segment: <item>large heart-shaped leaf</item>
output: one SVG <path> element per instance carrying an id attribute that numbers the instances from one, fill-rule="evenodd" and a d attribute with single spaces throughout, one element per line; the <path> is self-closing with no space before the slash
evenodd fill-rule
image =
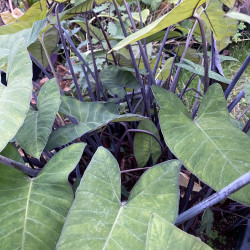
<path id="1" fill-rule="evenodd" d="M 86 133 L 97 129 L 102 127 L 111 122 L 132 121 L 136 121 L 145 119 L 146 118 L 139 115 L 128 114 L 122 115 L 115 114 L 110 112 L 107 107 L 107 104 L 95 102 L 81 102 L 73 98 L 63 96 L 61 97 L 62 103 L 59 110 L 64 114 L 68 115 L 77 119 L 79 123 L 77 124 L 71 124 L 61 127 L 57 129 L 50 135 L 46 149 L 50 150 L 56 147 L 63 145 L 72 141 Z"/>
<path id="2" fill-rule="evenodd" d="M 35 250 L 54 249 L 59 237 L 65 218 L 73 200 L 73 194 L 68 182 L 68 175 L 74 168 L 78 162 L 82 154 L 85 143 L 74 144 L 62 150 L 53 157 L 35 179 L 31 179 L 21 172 L 0 164 L 0 218 L 1 224 L 0 231 L 1 249 L 26 249 Z M 13 149 L 5 156 L 11 157 Z"/>
<path id="3" fill-rule="evenodd" d="M 132 43 L 152 35 L 170 26 L 179 22 L 192 16 L 196 8 L 203 4 L 207 0 L 187 0 L 181 3 L 172 10 L 155 21 L 136 32 L 130 35 L 117 44 L 113 49 L 114 50 L 118 50 Z"/>
<path id="4" fill-rule="evenodd" d="M 125 87 L 133 89 L 137 89 L 141 87 L 139 85 L 137 80 L 131 72 L 125 71 L 115 66 L 109 66 L 100 72 L 100 78 L 104 87 L 108 89 L 111 93 L 111 94 L 116 95 L 121 98 L 123 98 L 126 94 Z"/>
<path id="5" fill-rule="evenodd" d="M 145 173 L 134 187 L 126 204 L 121 203 L 121 189 L 120 170 L 117 162 L 110 152 L 105 149 L 100 147 L 94 156 L 77 190 L 75 200 L 68 215 L 59 241 L 57 245 L 57 249 L 93 249 L 97 250 L 102 249 L 145 249 L 146 235 L 148 223 L 153 213 L 157 213 L 167 220 L 173 222 L 177 214 L 178 206 L 178 179 L 180 162 L 176 160 L 162 163 L 152 168 Z"/>
<path id="6" fill-rule="evenodd" d="M 8 85 L 7 87 L 0 83 L 0 138 L 1 136 L 0 145 L 0 153 L 6 145 L 15 135 L 22 124 L 28 111 L 32 88 L 32 66 L 30 58 L 26 49 L 25 43 L 22 39 L 20 42 L 17 42 L 10 52 L 8 59 L 7 77 Z"/>
<path id="7" fill-rule="evenodd" d="M 161 147 L 158 141 L 151 135 L 144 133 L 136 133 L 135 137 L 134 138 L 134 154 L 139 167 L 141 167 L 145 165 L 149 159 L 150 156 L 152 156 L 153 163 L 157 163 L 156 162 L 161 153 Z M 140 122 L 138 129 L 145 130 L 153 133 L 159 138 L 160 138 L 159 133 L 155 125 L 151 120 L 147 119 Z"/>
<path id="8" fill-rule="evenodd" d="M 25 151 L 36 158 L 40 158 L 40 156 L 47 142 L 52 129 L 53 124 L 61 102 L 59 89 L 57 84 L 55 78 L 53 78 L 42 86 L 37 99 L 37 111 L 32 108 L 28 112 L 23 125 L 19 130 L 16 136 L 17 140 Z"/>
<path id="9" fill-rule="evenodd" d="M 250 170 L 250 140 L 248 136 L 233 126 L 228 112 L 224 95 L 220 85 L 214 84 L 209 88 L 202 101 L 198 113 L 197 118 L 193 121 L 181 100 L 175 95 L 159 87 L 153 87 L 153 91 L 157 101 L 161 108 L 159 116 L 162 132 L 166 143 L 170 149 L 183 163 L 191 172 L 214 189 L 218 191 L 232 182 Z M 244 204 L 250 205 L 249 192 L 250 194 L 250 184 L 235 193 L 230 197 Z"/>
<path id="10" fill-rule="evenodd" d="M 195 237 L 186 233 L 175 226 L 169 222 L 159 216 L 154 214 L 150 220 L 148 229 L 147 236 L 146 250 L 164 250 L 168 249 L 189 250 L 195 250 L 199 249 L 206 250 L 211 250 L 212 248 L 202 242 L 202 241 Z"/>

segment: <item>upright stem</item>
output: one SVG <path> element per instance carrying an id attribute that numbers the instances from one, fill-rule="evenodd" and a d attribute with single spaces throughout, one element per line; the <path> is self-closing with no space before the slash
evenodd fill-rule
<path id="1" fill-rule="evenodd" d="M 153 70 L 153 75 L 155 76 L 159 62 L 162 55 L 163 50 L 167 39 L 170 31 L 171 30 L 171 26 L 170 25 L 167 29 L 162 42 L 160 48 L 159 52 L 158 53 L 157 59 Z M 179 5 L 179 4 L 181 1 L 182 0 L 178 0 L 177 5 L 175 6 Z"/>
<path id="2" fill-rule="evenodd" d="M 99 73 L 97 68 L 96 61 L 94 53 L 93 45 L 92 44 L 90 32 L 88 22 L 87 15 L 85 12 L 85 19 L 87 31 L 88 43 L 89 41 L 90 49 L 92 57 L 93 64 L 96 78 L 96 94 L 98 102 L 100 99 L 100 91 L 105 97 L 106 100 L 107 98 L 105 94 L 104 91 L 102 91 L 102 87 L 100 83 L 99 77 Z"/>
<path id="3" fill-rule="evenodd" d="M 190 42 L 194 32 L 197 24 L 198 23 L 197 19 L 196 22 L 195 22 L 191 31 L 187 38 L 185 48 L 183 52 L 182 56 L 180 60 L 180 63 L 183 63 L 185 56 L 189 47 Z M 170 89 L 171 92 L 175 92 L 178 82 L 181 70 L 181 67 L 179 66 L 176 71 L 173 82 L 172 83 Z"/>
<path id="4" fill-rule="evenodd" d="M 158 65 L 160 61 L 161 56 L 162 58 L 162 53 L 167 39 L 171 28 L 171 27 L 170 25 L 167 29 L 167 30 L 164 36 L 163 40 L 161 44 L 160 49 L 158 53 L 157 59 L 153 70 L 153 75 L 155 76 L 158 66 Z"/>
<path id="5" fill-rule="evenodd" d="M 44 34 L 43 34 L 41 39 L 39 39 L 40 42 L 42 46 L 44 51 L 50 67 L 55 79 L 56 79 L 56 81 L 57 83 L 61 94 L 63 94 L 63 92 L 61 88 L 59 79 L 58 78 L 53 65 L 50 58 L 50 55 L 49 55 L 43 40 L 44 36 Z"/>
<path id="6" fill-rule="evenodd" d="M 142 17 L 141 12 L 140 4 L 139 0 L 136 0 L 137 2 L 139 16 L 141 25 L 141 28 L 145 27 L 144 26 Z M 145 52 L 145 53 L 148 58 L 147 54 L 147 50 L 146 41 L 145 37 L 143 40 Z"/>
<path id="7" fill-rule="evenodd" d="M 141 91 L 143 98 L 145 107 L 149 118 L 151 119 L 150 107 L 148 101 L 146 97 L 145 88 L 140 74 L 139 69 L 136 62 L 135 57 L 132 50 L 131 45 L 128 45 L 127 47 L 129 51 L 131 58 L 136 74 L 136 76 L 138 80 L 141 87 Z M 127 37 L 127 33 L 122 20 L 120 13 L 116 4 L 115 0 L 112 0 L 121 25 L 122 30 L 125 37 Z"/>
<path id="8" fill-rule="evenodd" d="M 248 54 L 248 56 L 242 65 L 240 69 L 235 76 L 230 84 L 227 88 L 225 92 L 225 98 L 227 99 L 229 95 L 239 79 L 243 73 L 244 71 L 247 67 L 250 62 L 250 54 Z"/>
<path id="9" fill-rule="evenodd" d="M 214 194 L 188 210 L 178 216 L 176 222 L 175 220 L 175 225 L 178 225 L 188 220 L 197 215 L 206 209 L 212 206 L 231 195 L 232 194 L 250 183 L 250 171 L 245 174 L 231 183 L 230 184 Z"/>
<path id="10" fill-rule="evenodd" d="M 153 73 L 150 66 L 149 62 L 144 49 L 143 48 L 141 41 L 138 41 L 138 43 L 143 60 L 144 64 L 145 67 L 148 72 L 149 76 L 150 76 L 152 84 L 155 85 L 156 85 L 155 79 L 153 75 Z M 127 0 L 123 0 L 125 6 L 131 23 L 134 31 L 135 31 L 136 33 L 137 29 L 135 25 L 134 21 L 132 17 L 130 9 L 126 1 Z"/>
<path id="11" fill-rule="evenodd" d="M 62 28 L 64 32 L 65 37 L 67 41 L 70 45 L 76 55 L 83 64 L 81 64 L 82 69 L 88 86 L 89 91 L 92 101 L 95 101 L 95 98 L 92 89 L 87 72 L 86 73 L 85 67 L 86 67 L 89 73 L 90 73 L 94 80 L 95 80 L 95 77 L 93 73 L 86 62 L 81 55 L 75 46 L 73 42 L 67 33 L 62 26 Z"/>
<path id="12" fill-rule="evenodd" d="M 62 44 L 63 44 L 64 52 L 66 57 L 72 77 L 74 83 L 78 96 L 79 100 L 82 102 L 84 101 L 83 96 L 82 96 L 80 88 L 75 75 L 73 68 L 68 51 L 65 40 L 63 34 L 62 30 L 58 13 L 58 8 L 59 4 L 57 4 L 55 12 L 56 14 L 57 23 L 58 29 Z"/>
<path id="13" fill-rule="evenodd" d="M 202 40 L 203 53 L 204 65 L 204 92 L 205 94 L 209 86 L 209 74 L 208 76 L 209 70 L 208 59 L 207 50 L 207 46 L 205 33 L 204 26 L 202 20 L 198 14 L 194 14 L 194 17 L 198 20 L 200 28 Z"/>
<path id="14" fill-rule="evenodd" d="M 115 65 L 118 65 L 118 63 L 115 56 L 113 51 L 111 51 L 112 49 L 110 42 L 104 29 L 96 13 L 93 11 L 94 16 L 95 16 L 98 23 L 101 29 L 104 36 L 105 40 L 107 43 L 108 47 L 111 52 L 112 57 L 114 61 Z"/>
<path id="15" fill-rule="evenodd" d="M 232 110 L 239 102 L 243 97 L 245 95 L 245 91 L 243 90 L 242 90 L 235 99 L 235 100 L 230 103 L 228 107 L 228 111 L 231 112 Z"/>

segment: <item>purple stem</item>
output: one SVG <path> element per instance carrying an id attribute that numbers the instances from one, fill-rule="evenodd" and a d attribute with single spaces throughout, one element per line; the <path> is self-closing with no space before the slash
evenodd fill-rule
<path id="1" fill-rule="evenodd" d="M 60 5 L 57 5 L 55 10 L 57 22 L 59 34 L 64 48 L 64 51 L 66 58 L 72 77 L 74 84 L 75 85 L 79 100 L 82 102 L 84 101 L 83 96 L 82 96 L 80 88 L 75 75 L 71 61 L 69 55 L 65 40 L 63 34 L 62 30 L 58 13 L 58 6 Z"/>
<path id="2" fill-rule="evenodd" d="M 136 74 L 136 76 L 138 80 L 141 87 L 141 91 L 143 98 L 145 107 L 149 118 L 151 119 L 151 116 L 149 104 L 147 100 L 144 86 L 139 70 L 139 69 L 136 62 L 135 57 L 132 50 L 131 45 L 128 45 L 127 47 L 129 51 L 131 58 Z M 119 19 L 122 30 L 125 37 L 127 37 L 127 33 L 121 17 L 120 13 L 116 4 L 115 0 L 112 0 L 117 14 Z"/>

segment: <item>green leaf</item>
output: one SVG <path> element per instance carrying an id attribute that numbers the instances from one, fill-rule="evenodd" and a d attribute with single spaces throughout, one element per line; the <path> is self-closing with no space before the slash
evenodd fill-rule
<path id="1" fill-rule="evenodd" d="M 105 38 L 101 30 L 98 28 L 94 26 L 89 23 L 88 22 L 89 32 L 90 30 L 90 35 L 98 40 L 103 41 L 105 40 Z M 70 22 L 79 24 L 84 31 L 87 32 L 87 27 L 85 22 L 80 20 L 73 20 Z"/>
<path id="2" fill-rule="evenodd" d="M 0 155 L 4 156 L 20 163 L 25 164 L 23 160 L 23 159 L 19 153 L 17 149 L 13 144 L 9 143 L 8 143 L 5 148 L 1 151 Z M 0 164 L 0 170 L 3 166 L 4 168 L 7 167 L 2 164 Z"/>
<path id="3" fill-rule="evenodd" d="M 195 250 L 199 249 L 206 250 L 211 250 L 212 248 L 205 244 L 200 240 L 198 238 L 188 234 L 167 221 L 156 214 L 154 214 L 151 219 L 149 223 L 149 229 L 148 227 L 147 237 L 146 250 L 163 250 L 167 249 L 190 250 Z"/>
<path id="4" fill-rule="evenodd" d="M 25 12 L 23 16 L 21 16 L 15 23 L 7 24 L 9 25 L 4 25 L 0 27 L 0 35 L 3 35 L 15 33 L 25 29 L 31 28 L 32 27 L 34 22 L 40 20 L 45 19 L 48 11 L 47 4 L 46 0 L 42 0 L 40 1 L 35 3 Z"/>
<path id="5" fill-rule="evenodd" d="M 230 118 L 230 120 L 233 125 L 234 126 L 241 131 L 242 131 L 245 126 L 246 125 L 242 122 L 241 121 Z M 250 129 L 247 133 L 247 134 L 250 138 Z"/>
<path id="6" fill-rule="evenodd" d="M 152 35 L 170 26 L 190 17 L 193 15 L 194 10 L 204 3 L 207 0 L 187 0 L 177 5 L 173 10 L 169 12 L 150 24 L 138 31 L 125 38 L 114 47 L 113 50 L 118 50 L 130 44 L 147 37 Z"/>
<path id="7" fill-rule="evenodd" d="M 17 41 L 24 40 L 26 47 L 27 47 L 34 42 L 35 42 L 46 21 L 47 20 L 43 20 L 35 22 L 34 23 L 32 27 L 33 28 L 25 29 L 24 29 L 16 33 L 5 35 L 0 35 L 0 70 L 2 70 L 6 71 L 6 65 L 8 58 L 8 56 L 13 47 L 16 46 Z"/>
<path id="8" fill-rule="evenodd" d="M 200 53 L 198 54 L 196 49 L 190 48 L 188 48 L 186 52 L 185 59 L 186 59 L 193 62 L 197 64 L 201 64 L 202 60 L 200 59 L 203 57 L 203 53 Z M 175 51 L 176 55 L 181 58 L 183 53 L 185 49 L 185 46 L 179 46 L 177 47 L 176 47 L 174 51 Z"/>
<path id="9" fill-rule="evenodd" d="M 135 134 L 134 141 L 134 154 L 139 167 L 141 167 L 145 165 L 149 159 L 149 158 L 152 154 L 153 163 L 157 163 L 156 162 L 161 153 L 161 147 L 158 141 L 152 136 L 148 134 L 144 133 L 139 133 L 139 132 Z M 159 133 L 156 127 L 152 121 L 147 119 L 140 122 L 138 129 L 145 130 L 153 133 L 159 138 L 160 138 Z"/>
<path id="10" fill-rule="evenodd" d="M 250 83 L 249 82 L 244 84 L 245 97 L 248 104 L 250 104 Z"/>
<path id="11" fill-rule="evenodd" d="M 26 249 L 35 250 L 54 249 L 59 236 L 67 214 L 73 200 L 73 194 L 68 182 L 68 176 L 78 162 L 82 154 L 85 144 L 84 143 L 74 144 L 58 152 L 46 165 L 36 178 L 32 179 L 17 170 L 1 165 L 0 168 L 0 215 L 1 225 L 0 229 L 1 249 Z"/>
<path id="12" fill-rule="evenodd" d="M 161 108 L 159 116 L 161 128 L 166 143 L 174 155 L 183 162 L 186 168 L 190 170 L 194 175 L 217 191 L 226 186 L 250 170 L 250 140 L 248 136 L 233 126 L 228 112 L 224 95 L 220 85 L 215 84 L 210 86 L 201 103 L 197 117 L 194 122 L 191 118 L 184 105 L 176 95 L 158 87 L 153 87 L 153 91 L 157 101 Z M 250 202 L 249 196 L 250 190 L 250 184 L 229 197 L 249 206 Z"/>
<path id="13" fill-rule="evenodd" d="M 235 3 L 235 0 L 220 0 L 220 2 L 221 2 L 229 8 L 233 8 Z"/>
<path id="14" fill-rule="evenodd" d="M 1 136 L 0 145 L 0 153 L 6 145 L 16 134 L 18 130 L 21 126 L 23 122 L 28 111 L 32 88 L 32 64 L 30 58 L 23 40 L 17 42 L 10 52 L 8 60 L 7 77 L 8 87 L 5 86 L 0 83 L 0 138 Z"/>
<path id="15" fill-rule="evenodd" d="M 173 57 L 171 57 L 167 59 L 163 66 L 161 70 L 157 73 L 156 78 L 161 80 L 164 81 L 168 79 L 171 69 L 173 62 Z"/>
<path id="16" fill-rule="evenodd" d="M 133 89 L 139 89 L 140 87 L 137 80 L 131 72 L 125 71 L 116 66 L 109 66 L 101 71 L 99 76 L 104 87 L 109 90 L 112 95 L 116 95 L 121 98 L 123 98 L 126 94 L 125 87 Z"/>
<path id="17" fill-rule="evenodd" d="M 43 41 L 49 55 L 53 54 L 52 53 L 55 49 L 57 45 L 58 37 L 58 32 L 56 28 L 52 27 L 51 27 L 44 33 L 43 37 Z M 30 45 L 28 49 L 31 54 L 46 68 L 48 65 L 48 61 L 46 55 L 42 46 L 39 40 L 36 41 L 36 42 Z"/>
<path id="18" fill-rule="evenodd" d="M 160 31 L 146 38 L 146 42 L 148 43 L 156 41 L 162 41 L 165 35 L 166 31 Z M 181 37 L 183 36 L 180 32 L 174 31 L 170 31 L 168 37 L 168 39 L 177 37 Z"/>
<path id="19" fill-rule="evenodd" d="M 203 233 L 205 229 L 205 231 L 207 236 L 211 233 L 212 229 L 212 227 L 214 220 L 214 216 L 213 211 L 209 208 L 207 209 L 203 212 L 201 225 L 198 231 L 199 234 Z"/>
<path id="20" fill-rule="evenodd" d="M 118 115 L 110 112 L 108 108 L 107 104 L 95 102 L 81 102 L 75 99 L 70 97 L 62 96 L 61 98 L 62 102 L 60 108 L 60 112 L 66 115 L 72 116 L 78 120 L 79 124 L 70 124 L 59 128 L 53 131 L 49 138 L 48 142 L 46 146 L 46 150 L 50 150 L 54 148 L 68 143 L 83 135 L 88 132 L 93 131 L 106 125 L 111 122 L 132 121 L 136 121 L 146 119 L 145 117 L 138 115 L 128 114 L 122 115 Z"/>
<path id="21" fill-rule="evenodd" d="M 250 24 L 250 16 L 248 15 L 237 12 L 231 12 L 227 13 L 224 15 L 230 18 L 245 22 Z"/>
<path id="22" fill-rule="evenodd" d="M 211 34 L 210 30 L 214 31 L 213 32 L 213 35 L 216 40 L 217 47 L 220 47 L 217 49 L 221 50 L 222 49 L 220 45 L 219 46 L 220 41 L 227 44 L 230 40 L 230 37 L 234 35 L 237 31 L 237 21 L 230 18 L 223 16 L 226 14 L 225 13 L 222 8 L 222 3 L 217 0 L 212 0 L 214 1 L 210 1 L 208 6 L 206 9 L 206 14 L 203 12 L 201 15 L 201 17 L 205 23 L 209 30 L 206 32 L 208 37 L 210 41 L 211 39 Z"/>
<path id="23" fill-rule="evenodd" d="M 239 60 L 233 57 L 229 56 L 219 55 L 219 58 L 221 63 L 225 61 L 232 61 L 239 62 Z M 211 51 L 207 51 L 207 53 L 209 57 L 210 59 L 212 55 Z M 200 56 L 203 56 L 203 53 L 194 53 Z"/>
<path id="24" fill-rule="evenodd" d="M 93 9 L 93 6 L 94 2 L 98 5 L 99 5 L 107 1 L 108 0 L 80 0 L 75 2 L 77 3 L 70 9 L 64 12 L 67 14 L 78 14 L 82 13 L 87 12 Z"/>
<path id="25" fill-rule="evenodd" d="M 153 10 L 157 10 L 161 4 L 162 2 L 162 0 L 142 0 L 142 2 L 144 2 L 146 4 L 150 5 L 150 6 Z"/>
<path id="26" fill-rule="evenodd" d="M 176 63 L 175 65 L 187 70 L 191 72 L 199 75 L 204 77 L 204 67 L 201 66 L 192 62 L 192 61 L 185 59 L 184 60 L 185 63 Z M 226 78 L 227 77 L 221 76 L 221 75 L 210 70 L 209 71 L 209 78 L 211 78 L 220 82 L 227 83 L 225 84 L 230 84 L 231 82 L 232 81 Z"/>
<path id="27" fill-rule="evenodd" d="M 24 150 L 35 158 L 39 158 L 47 142 L 52 129 L 53 124 L 61 102 L 59 89 L 55 79 L 55 77 L 44 84 L 41 89 L 37 101 L 37 106 L 38 112 L 31 107 L 25 119 L 24 123 L 17 133 L 16 138 L 19 143 Z"/>
<path id="28" fill-rule="evenodd" d="M 142 21 L 144 24 L 145 22 L 146 21 L 148 16 L 149 16 L 150 12 L 148 9 L 145 9 L 141 11 L 141 15 Z M 140 16 L 138 12 L 136 12 L 132 13 L 133 20 L 134 19 L 139 22 L 141 21 L 140 18 Z"/>
<path id="29" fill-rule="evenodd" d="M 100 147 L 93 157 L 85 173 L 77 190 L 75 200 L 65 222 L 60 239 L 57 245 L 57 250 L 68 249 L 137 249 L 135 250 L 145 249 L 146 235 L 148 224 L 152 214 L 156 212 L 169 221 L 174 222 L 177 214 L 178 206 L 178 180 L 179 170 L 181 163 L 177 160 L 162 163 L 152 168 L 145 173 L 137 183 L 131 192 L 128 202 L 125 204 L 121 203 L 121 186 L 120 171 L 118 163 L 109 151 L 102 147 Z"/>

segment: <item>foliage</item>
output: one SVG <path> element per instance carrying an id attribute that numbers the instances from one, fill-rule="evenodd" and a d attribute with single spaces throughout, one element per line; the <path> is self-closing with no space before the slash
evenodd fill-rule
<path id="1" fill-rule="evenodd" d="M 6 24 L 0 27 L 0 67 L 6 74 L 7 86 L 0 83 L 0 220 L 3 225 L 0 230 L 1 247 L 5 249 L 132 249 L 164 249 L 176 247 L 180 249 L 211 249 L 206 244 L 174 226 L 182 214 L 188 214 L 191 206 L 199 203 L 215 191 L 220 191 L 235 201 L 227 200 L 230 205 L 224 209 L 239 214 L 237 226 L 244 222 L 242 213 L 250 207 L 249 188 L 238 182 L 239 177 L 244 178 L 245 184 L 250 182 L 246 174 L 250 172 L 249 112 L 249 84 L 245 82 L 243 91 L 242 79 L 237 83 L 250 61 L 250 56 L 243 53 L 239 61 L 233 57 L 224 55 L 222 50 L 235 41 L 239 43 L 239 31 L 243 41 L 245 24 L 237 20 L 248 22 L 250 17 L 238 13 L 233 9 L 234 1 L 200 0 L 170 1 L 124 1 L 86 0 L 62 1 L 41 1 L 23 1 L 18 7 L 18 0 L 12 3 L 25 13 L 18 18 L 7 12 L 1 15 Z M 213 208 L 220 212 L 220 207 L 208 202 L 221 198 L 219 192 L 207 200 L 206 210 L 200 222 L 199 210 L 194 207 L 196 218 L 200 223 L 200 229 L 194 228 L 189 231 L 196 236 L 200 235 L 202 239 L 218 239 L 224 244 L 226 239 L 212 228 L 215 218 Z M 243 100 L 245 104 L 245 111 L 236 116 L 229 112 Z M 228 63 L 242 65 L 233 78 L 229 71 Z M 193 225 L 190 219 L 183 227 L 186 231 Z M 35 77 L 35 66 L 39 68 L 39 76 Z M 178 194 L 181 185 L 182 195 Z"/>

